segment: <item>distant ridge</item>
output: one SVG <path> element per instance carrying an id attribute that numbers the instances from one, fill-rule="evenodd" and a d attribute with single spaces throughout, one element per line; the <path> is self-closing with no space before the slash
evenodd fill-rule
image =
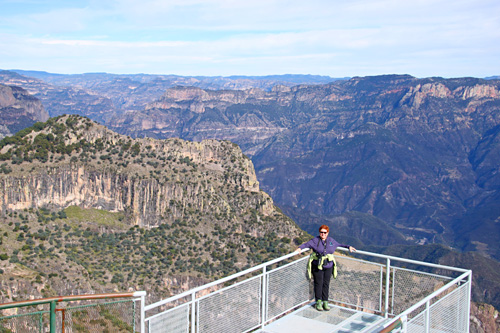
<path id="1" fill-rule="evenodd" d="M 288 74 L 274 75 L 252 76 L 241 75 L 221 76 L 187 76 L 171 74 L 119 74 L 100 72 L 94 72 L 75 74 L 60 74 L 43 71 L 22 70 L 16 69 L 11 69 L 7 71 L 15 72 L 19 74 L 36 78 L 43 79 L 70 77 L 104 77 L 104 76 L 120 78 L 143 76 L 153 78 L 169 77 L 186 78 L 193 78 L 203 80 L 217 80 L 221 79 L 228 80 L 244 80 L 267 81 L 287 82 L 293 84 L 323 84 L 341 80 L 345 80 L 349 79 L 348 77 L 338 78 L 334 78 L 329 76 L 305 74 Z"/>
<path id="2" fill-rule="evenodd" d="M 349 77 L 338 78 L 334 78 L 329 76 L 318 75 L 304 74 L 284 74 L 282 75 L 276 75 L 254 76 L 239 76 L 237 75 L 229 76 L 226 78 L 235 79 L 254 79 L 258 80 L 261 79 L 265 80 L 284 81 L 293 83 L 304 84 L 308 84 L 328 83 L 340 80 L 348 80 Z"/>

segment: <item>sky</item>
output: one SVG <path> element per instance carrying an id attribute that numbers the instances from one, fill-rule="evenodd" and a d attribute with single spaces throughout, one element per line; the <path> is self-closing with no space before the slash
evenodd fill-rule
<path id="1" fill-rule="evenodd" d="M 0 69 L 44 70 L 52 73 L 73 74 L 95 72 L 126 74 L 138 73 L 213 76 L 246 75 L 306 74 L 346 77 L 388 74 L 408 74 L 418 77 L 484 77 L 500 75 L 500 1 L 495 0 L 273 0 L 6 0 L 0 0 Z"/>

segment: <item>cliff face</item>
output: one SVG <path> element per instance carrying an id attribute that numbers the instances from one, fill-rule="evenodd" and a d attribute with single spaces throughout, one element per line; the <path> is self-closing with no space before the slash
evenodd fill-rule
<path id="1" fill-rule="evenodd" d="M 286 129 L 290 121 L 278 114 L 285 111 L 291 102 L 290 88 L 268 92 L 258 89 L 252 89 L 241 91 L 213 91 L 190 87 L 178 87 L 167 90 L 163 97 L 158 100 L 147 105 L 140 118 L 133 112 L 128 112 L 123 117 L 119 116 L 114 118 L 108 123 L 110 127 L 120 131 L 126 128 L 129 129 L 122 133 L 135 136 L 142 132 L 152 137 L 179 137 L 197 141 L 209 138 L 229 140 L 238 143 L 246 153 L 251 155 L 263 148 L 262 144 Z M 269 115 L 275 112 L 275 116 Z"/>
<path id="2" fill-rule="evenodd" d="M 8 86 L 0 84 L 0 118 L 3 130 L 0 129 L 0 138 L 10 135 L 28 126 L 30 126 L 39 121 L 46 121 L 49 117 L 39 100 L 32 96 L 26 91 L 24 89 L 13 86 Z"/>
<path id="3" fill-rule="evenodd" d="M 111 212 L 126 211 L 133 216 L 135 225 L 144 226 L 154 226 L 159 224 L 159 217 L 169 211 L 170 218 L 183 217 L 184 210 L 178 208 L 180 202 L 182 206 L 189 205 L 203 213 L 222 213 L 231 206 L 229 198 L 219 197 L 219 189 L 212 184 L 203 187 L 202 183 L 166 182 L 155 179 L 146 179 L 124 172 L 110 169 L 98 170 L 94 167 L 68 165 L 70 166 L 53 167 L 47 170 L 41 169 L 37 172 L 30 175 L 16 176 L 5 176 L 0 179 L 0 195 L 2 199 L 1 211 L 19 210 L 49 206 L 63 208 L 74 205 L 89 208 L 103 209 Z M 245 191 L 258 194 L 266 203 L 258 208 L 264 216 L 268 216 L 274 212 L 273 202 L 268 195 L 259 192 L 259 185 L 251 168 L 234 179 L 228 180 L 231 185 L 239 187 Z M 198 159 L 194 159 L 195 163 L 204 163 L 199 158 L 201 154 L 199 150 L 195 152 L 196 148 L 189 151 L 184 157 L 197 155 Z M 208 156 L 213 155 L 213 151 L 204 149 Z M 210 145 L 210 142 L 204 142 L 198 147 Z M 220 168 L 214 164 L 215 170 Z M 218 144 L 212 141 L 212 146 Z M 219 172 L 223 173 L 222 167 Z"/>
<path id="4" fill-rule="evenodd" d="M 133 219 L 135 224 L 141 226 L 159 225 L 160 217 L 168 213 L 170 219 L 182 217 L 185 213 L 185 206 L 189 206 L 204 214 L 220 214 L 238 210 L 244 211 L 249 206 L 258 206 L 259 212 L 268 217 L 275 212 L 273 202 L 268 195 L 260 191 L 252 162 L 241 151 L 238 146 L 226 141 L 209 140 L 201 142 L 189 142 L 175 139 L 169 140 L 137 139 L 133 141 L 108 130 L 103 126 L 88 123 L 84 124 L 85 120 L 77 120 L 82 122 L 82 129 L 78 129 L 78 125 L 70 124 L 78 130 L 67 131 L 64 145 L 101 145 L 101 152 L 90 150 L 89 154 L 96 154 L 90 159 L 85 151 L 80 151 L 80 157 L 74 156 L 69 163 L 64 156 L 56 158 L 53 154 L 49 161 L 42 164 L 35 160 L 31 164 L 31 172 L 27 173 L 18 170 L 0 177 L 1 212 L 51 206 L 62 208 L 73 205 L 110 211 L 126 211 Z M 227 193 L 232 186 L 241 189 L 242 195 L 248 196 L 248 202 Z M 27 135 L 25 139 L 35 142 L 37 137 L 51 134 L 51 130 L 44 129 L 40 133 L 34 132 Z M 123 147 L 136 147 L 135 158 L 124 159 Z M 14 145 L 5 145 L 0 151 L 5 154 Z M 62 118 L 55 123 L 63 125 L 68 118 Z M 202 174 L 214 180 L 210 182 L 200 178 Z M 107 151 L 113 150 L 114 154 L 106 152 L 104 146 L 108 146 Z M 22 158 L 29 159 L 31 154 L 27 153 Z M 144 153 L 138 153 L 142 146 Z"/>

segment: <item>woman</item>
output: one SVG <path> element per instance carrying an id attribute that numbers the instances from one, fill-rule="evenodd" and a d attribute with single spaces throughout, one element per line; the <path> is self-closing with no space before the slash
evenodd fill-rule
<path id="1" fill-rule="evenodd" d="M 355 248 L 351 246 L 340 244 L 332 238 L 328 237 L 329 231 L 329 227 L 323 224 L 319 229 L 319 236 L 318 236 L 299 246 L 296 252 L 300 253 L 302 249 L 309 248 L 313 251 L 310 260 L 310 269 L 314 278 L 314 289 L 316 304 L 315 306 L 318 311 L 326 310 L 326 311 L 330 310 L 328 303 L 330 277 L 335 273 L 336 277 L 336 269 L 334 266 L 334 261 L 333 254 L 338 246 L 348 248 L 350 252 L 356 252 Z"/>

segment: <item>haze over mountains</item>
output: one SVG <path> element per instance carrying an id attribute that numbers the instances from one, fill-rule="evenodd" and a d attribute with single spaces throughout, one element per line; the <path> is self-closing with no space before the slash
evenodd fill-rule
<path id="1" fill-rule="evenodd" d="M 50 116 L 73 113 L 84 115 L 105 125 L 116 132 L 133 137 L 180 138 L 188 140 L 223 139 L 236 143 L 253 162 L 262 189 L 271 195 L 275 202 L 305 230 L 315 234 L 318 224 L 327 223 L 335 230 L 335 237 L 364 246 L 390 246 L 433 243 L 441 243 L 464 251 L 476 251 L 487 257 L 500 260 L 500 204 L 499 179 L 500 83 L 497 79 L 458 78 L 454 79 L 432 78 L 419 79 L 406 75 L 393 75 L 335 80 L 331 78 L 302 76 L 256 78 L 240 77 L 223 78 L 98 74 L 64 75 L 24 72 L 17 73 L 5 71 L 0 73 L 0 83 L 23 88 L 40 100 Z M 487 299 L 496 298 L 494 292 Z"/>

